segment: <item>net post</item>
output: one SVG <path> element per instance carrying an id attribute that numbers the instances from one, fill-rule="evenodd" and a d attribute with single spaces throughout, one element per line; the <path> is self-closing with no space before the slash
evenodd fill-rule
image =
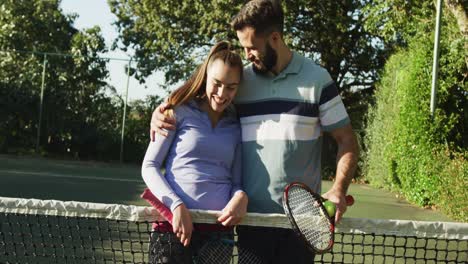
<path id="1" fill-rule="evenodd" d="M 437 4 L 436 25 L 434 41 L 433 64 L 432 81 L 430 105 L 430 113 L 432 118 L 434 118 L 434 115 L 436 106 L 437 94 L 438 79 L 439 63 L 439 55 L 440 29 L 442 10 L 442 0 L 438 0 Z"/>
<path id="2" fill-rule="evenodd" d="M 124 107 L 123 116 L 122 126 L 121 137 L 120 156 L 120 163 L 124 162 L 123 161 L 124 141 L 125 126 L 126 118 L 126 114 L 128 98 L 128 92 L 130 77 L 130 70 L 133 57 L 130 57 L 127 68 L 127 79 L 125 97 Z"/>
<path id="3" fill-rule="evenodd" d="M 40 101 L 39 106 L 39 117 L 37 129 L 37 135 L 36 146 L 35 151 L 37 155 L 39 153 L 40 141 L 41 126 L 42 120 L 43 105 L 43 101 L 45 86 L 45 77 L 47 62 L 47 54 L 44 54 L 43 61 L 43 67 L 41 85 Z"/>

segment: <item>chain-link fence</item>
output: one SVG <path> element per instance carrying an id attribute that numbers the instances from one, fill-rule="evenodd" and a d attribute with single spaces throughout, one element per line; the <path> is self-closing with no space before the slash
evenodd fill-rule
<path id="1" fill-rule="evenodd" d="M 24 51 L 0 51 L 0 88 L 0 101 L 2 121 L 0 125 L 0 153 L 38 153 L 44 155 L 85 159 L 106 160 L 137 161 L 139 156 L 143 155 L 147 144 L 150 112 L 166 93 L 154 81 L 146 84 L 153 87 L 147 93 L 146 97 L 135 92 L 142 85 L 131 76 L 131 70 L 135 63 L 132 58 L 125 59 L 100 56 L 95 57 L 48 52 Z"/>

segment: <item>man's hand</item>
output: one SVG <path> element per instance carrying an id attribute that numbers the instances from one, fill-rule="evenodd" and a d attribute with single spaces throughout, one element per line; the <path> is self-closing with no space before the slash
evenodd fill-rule
<path id="1" fill-rule="evenodd" d="M 335 222 L 335 224 L 338 224 L 342 218 L 342 217 L 346 211 L 347 207 L 346 199 L 345 194 L 344 192 L 332 188 L 327 192 L 323 195 L 324 198 L 332 202 L 336 205 Z"/>
<path id="2" fill-rule="evenodd" d="M 173 231 L 179 239 L 184 246 L 188 246 L 190 242 L 193 230 L 193 226 L 191 216 L 189 211 L 184 204 L 179 204 L 181 205 L 177 206 L 173 213 L 173 217 L 172 221 Z"/>
<path id="3" fill-rule="evenodd" d="M 224 226 L 230 226 L 239 224 L 242 219 L 247 213 L 247 208 L 248 200 L 247 195 L 243 192 L 237 192 L 231 199 L 222 211 L 222 213 L 217 220 Z"/>
<path id="4" fill-rule="evenodd" d="M 331 134 L 336 141 L 338 146 L 337 159 L 337 167 L 335 181 L 331 189 L 322 196 L 336 204 L 335 224 L 336 222 L 338 224 L 347 208 L 345 195 L 350 184 L 357 166 L 358 154 L 358 144 L 351 125 L 348 125 L 331 131 Z"/>
<path id="5" fill-rule="evenodd" d="M 175 118 L 164 115 L 164 113 L 168 108 L 169 110 L 169 104 L 166 102 L 164 102 L 155 109 L 152 115 L 150 126 L 150 133 L 151 141 L 155 140 L 156 133 L 166 137 L 169 133 L 165 130 L 175 130 L 175 122 L 176 124 Z"/>

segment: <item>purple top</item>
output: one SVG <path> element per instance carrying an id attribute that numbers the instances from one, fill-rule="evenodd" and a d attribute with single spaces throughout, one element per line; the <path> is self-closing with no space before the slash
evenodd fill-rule
<path id="1" fill-rule="evenodd" d="M 240 125 L 236 115 L 234 109 L 226 109 L 223 116 L 218 122 L 215 128 L 213 128 L 207 113 L 201 110 L 195 100 L 175 108 L 176 127 L 175 131 L 168 131 L 168 137 L 156 136 L 155 141 L 149 144 L 142 166 L 142 176 L 146 184 L 154 195 L 173 211 L 179 204 L 184 203 L 189 209 L 222 210 L 237 191 L 241 191 L 241 136 Z M 164 164 L 165 172 L 160 169 Z"/>

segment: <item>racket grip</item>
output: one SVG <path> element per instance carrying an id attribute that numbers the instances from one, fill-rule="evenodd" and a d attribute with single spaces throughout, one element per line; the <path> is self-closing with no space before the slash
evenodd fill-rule
<path id="1" fill-rule="evenodd" d="M 354 203 L 354 199 L 352 195 L 348 195 L 345 197 L 347 206 L 352 206 Z"/>
<path id="2" fill-rule="evenodd" d="M 141 198 L 145 199 L 148 203 L 150 203 L 171 225 L 172 223 L 172 212 L 147 188 L 146 188 L 142 194 L 141 193 Z"/>

